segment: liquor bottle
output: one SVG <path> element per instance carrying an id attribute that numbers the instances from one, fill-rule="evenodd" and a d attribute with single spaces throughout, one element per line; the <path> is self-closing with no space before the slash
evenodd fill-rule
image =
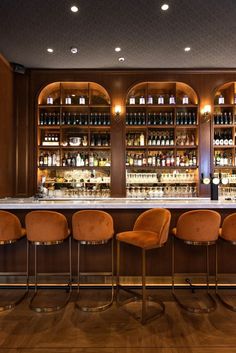
<path id="1" fill-rule="evenodd" d="M 187 95 L 184 95 L 182 100 L 182 104 L 189 104 L 189 99 Z"/>
<path id="2" fill-rule="evenodd" d="M 169 98 L 169 102 L 170 106 L 171 104 L 175 104 L 175 98 L 172 94 Z"/>
<path id="3" fill-rule="evenodd" d="M 44 164 L 44 157 L 43 152 L 40 153 L 39 161 L 39 165 L 41 168 Z"/>
<path id="4" fill-rule="evenodd" d="M 145 138 L 143 133 L 141 133 L 140 136 L 140 146 L 144 146 L 145 144 Z"/>
<path id="5" fill-rule="evenodd" d="M 222 95 L 221 93 L 220 96 L 218 98 L 218 104 L 220 105 L 225 103 L 225 100 L 223 96 Z"/>
<path id="6" fill-rule="evenodd" d="M 53 98 L 50 96 L 48 96 L 47 99 L 47 104 L 49 105 L 53 105 Z"/>
<path id="7" fill-rule="evenodd" d="M 160 95 L 158 98 L 158 104 L 162 105 L 163 103 L 164 105 L 164 97 Z"/>
<path id="8" fill-rule="evenodd" d="M 67 105 L 71 105 L 71 97 L 69 96 L 68 95 L 65 99 L 65 104 Z"/>
<path id="9" fill-rule="evenodd" d="M 79 96 L 79 104 L 81 105 L 85 105 L 85 99 L 82 95 L 80 98 Z"/>
<path id="10" fill-rule="evenodd" d="M 135 104 L 135 97 L 133 96 L 132 95 L 129 99 L 129 103 L 130 105 Z"/>
<path id="11" fill-rule="evenodd" d="M 148 95 L 147 102 L 147 104 L 153 104 L 153 97 L 150 95 Z"/>
<path id="12" fill-rule="evenodd" d="M 145 104 L 145 100 L 144 96 L 141 96 L 139 99 L 139 103 L 140 105 L 144 105 Z"/>

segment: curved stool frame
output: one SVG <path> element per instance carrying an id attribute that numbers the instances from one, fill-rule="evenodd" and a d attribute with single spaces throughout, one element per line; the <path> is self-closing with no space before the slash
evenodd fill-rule
<path id="1" fill-rule="evenodd" d="M 218 245 L 216 245 L 216 272 L 215 285 L 215 289 L 216 295 L 222 304 L 228 309 L 232 311 L 236 312 L 236 305 L 233 305 L 229 304 L 227 300 L 223 299 L 222 295 L 220 293 L 219 295 L 218 286 Z M 230 244 L 235 246 L 236 245 L 236 241 L 232 241 L 224 239 L 225 238 L 219 238 L 222 240 Z"/>
<path id="2" fill-rule="evenodd" d="M 12 309 L 21 302 L 22 302 L 24 298 L 28 295 L 29 289 L 29 245 L 27 240 L 26 239 L 27 244 L 26 245 L 26 272 L 8 272 L 0 273 L 0 276 L 4 275 L 11 276 L 26 276 L 26 289 L 25 291 L 19 298 L 12 302 L 8 303 L 4 305 L 0 305 L 0 312 Z M 0 241 L 0 245 L 14 244 L 15 243 L 22 239 L 23 238 L 18 238 L 20 239 L 5 240 L 7 241 L 2 240 Z"/>
<path id="3" fill-rule="evenodd" d="M 47 313 L 51 312 L 58 311 L 63 308 L 67 305 L 70 299 L 72 291 L 72 270 L 71 249 L 71 236 L 69 236 L 69 237 L 63 240 L 57 241 L 43 242 L 39 242 L 27 241 L 30 243 L 34 245 L 34 276 L 35 280 L 34 287 L 34 293 L 30 301 L 29 307 L 34 311 L 38 312 L 39 313 Z M 34 301 L 38 294 L 38 275 L 40 275 L 37 271 L 37 262 L 38 258 L 37 253 L 37 247 L 39 246 L 43 246 L 58 245 L 64 243 L 68 238 L 69 264 L 69 273 L 56 273 L 55 275 L 63 275 L 61 274 L 67 275 L 69 274 L 69 281 L 66 287 L 66 290 L 68 293 L 66 300 L 64 301 L 62 305 L 48 306 L 38 306 L 34 305 Z M 52 275 L 54 274 L 49 273 L 48 274 L 48 275 Z"/>
<path id="4" fill-rule="evenodd" d="M 179 306 L 185 310 L 192 313 L 208 313 L 213 312 L 216 308 L 217 305 L 215 300 L 211 294 L 209 290 L 209 246 L 214 245 L 216 250 L 216 241 L 200 242 L 183 240 L 178 238 L 178 240 L 182 240 L 185 244 L 189 245 L 198 246 L 205 246 L 206 248 L 206 277 L 207 291 L 207 295 L 211 303 L 212 304 L 203 308 L 199 308 L 192 306 L 187 305 L 182 302 L 178 297 L 175 292 L 175 236 L 172 236 L 172 294 Z"/>
<path id="5" fill-rule="evenodd" d="M 138 293 L 135 291 L 125 287 L 125 286 L 120 284 L 120 245 L 121 241 L 117 240 L 117 262 L 116 297 L 116 302 L 118 307 L 124 307 L 126 304 L 134 302 L 141 302 L 141 314 L 132 313 L 128 310 L 125 309 L 133 318 L 141 322 L 143 325 L 161 316 L 165 311 L 165 307 L 164 303 L 147 295 L 146 292 L 146 252 L 149 251 L 145 249 L 141 249 L 142 253 L 142 294 Z M 152 313 L 148 315 L 147 312 L 147 303 L 152 302 L 159 305 L 161 309 L 156 312 Z M 133 295 L 134 296 L 130 298 L 121 302 L 119 300 L 119 290 L 123 290 Z M 164 246 L 164 244 L 157 247 L 155 248 L 160 248 Z"/>
<path id="6" fill-rule="evenodd" d="M 76 307 L 82 311 L 87 312 L 99 312 L 103 311 L 107 309 L 113 304 L 114 298 L 114 239 L 112 238 L 107 240 L 95 241 L 81 241 L 77 240 L 78 244 L 78 256 L 77 261 L 78 259 L 77 266 L 78 275 L 77 284 L 77 298 L 75 304 Z M 80 276 L 111 276 L 112 281 L 111 288 L 111 298 L 109 302 L 103 305 L 93 307 L 91 306 L 81 306 L 78 301 L 79 294 L 80 290 Z M 107 244 L 111 239 L 111 249 L 112 254 L 111 265 L 111 272 L 80 272 L 80 253 L 81 251 L 80 246 L 83 245 L 87 246 L 90 245 L 94 246 Z"/>

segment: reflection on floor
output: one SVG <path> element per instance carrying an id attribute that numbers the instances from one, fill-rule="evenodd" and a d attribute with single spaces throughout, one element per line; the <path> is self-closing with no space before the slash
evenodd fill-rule
<path id="1" fill-rule="evenodd" d="M 105 312 L 99 313 L 84 313 L 74 308 L 76 293 L 73 293 L 71 301 L 65 310 L 49 314 L 39 314 L 32 311 L 28 308 L 28 298 L 13 310 L 0 313 L 0 353 L 105 353 L 236 353 L 236 336 L 235 332 L 236 322 L 236 313 L 227 310 L 218 302 L 217 310 L 210 314 L 190 314 L 180 309 L 174 301 L 169 290 L 163 291 L 152 291 L 166 303 L 166 311 L 165 315 L 148 324 L 143 326 L 122 310 L 117 308 L 115 304 Z M 103 290 L 99 292 L 92 290 L 83 290 L 80 297 L 83 302 L 88 301 L 91 305 L 98 296 L 100 301 L 109 295 L 109 291 Z M 61 300 L 63 295 L 62 291 L 50 291 L 50 300 Z M 38 300 L 46 300 L 44 291 Z M 201 297 L 201 293 L 197 292 L 197 296 Z"/>

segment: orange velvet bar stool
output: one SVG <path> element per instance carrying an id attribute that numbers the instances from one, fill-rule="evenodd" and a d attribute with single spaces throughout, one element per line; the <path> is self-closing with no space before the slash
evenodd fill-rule
<path id="1" fill-rule="evenodd" d="M 14 244 L 15 243 L 24 237 L 26 233 L 24 228 L 22 228 L 19 219 L 13 214 L 9 212 L 4 211 L 0 211 L 0 245 Z M 26 252 L 26 272 L 13 272 L 1 273 L 1 275 L 14 276 L 26 276 L 26 291 L 16 300 L 12 302 L 4 304 L 5 305 L 0 305 L 0 311 L 8 310 L 14 308 L 18 304 L 24 299 L 28 292 L 28 253 L 29 255 L 28 249 L 28 245 L 27 243 Z"/>
<path id="2" fill-rule="evenodd" d="M 225 218 L 223 222 L 222 227 L 219 232 L 220 238 L 222 240 L 232 245 L 236 245 L 236 213 L 233 213 Z M 218 252 L 217 250 L 216 263 L 216 292 L 217 296 L 224 306 L 231 310 L 232 311 L 236 311 L 236 306 L 231 304 L 224 298 L 219 294 L 218 287 Z"/>
<path id="3" fill-rule="evenodd" d="M 87 276 L 111 276 L 112 285 L 111 290 L 111 297 L 110 301 L 103 305 L 95 306 L 83 306 L 79 304 L 79 301 L 76 301 L 76 307 L 83 311 L 101 311 L 105 310 L 111 306 L 113 302 L 114 294 L 114 282 L 113 278 L 114 274 L 114 262 L 113 239 L 114 231 L 113 224 L 113 220 L 111 216 L 107 213 L 103 211 L 95 210 L 82 210 L 84 211 L 79 211 L 73 214 L 72 218 L 73 238 L 77 241 L 78 245 L 78 283 L 77 281 L 78 289 L 78 294 L 79 296 L 80 284 L 81 284 L 80 277 L 84 275 Z M 107 244 L 111 240 L 111 272 L 80 272 L 80 257 L 81 245 L 86 246 L 91 246 Z"/>
<path id="4" fill-rule="evenodd" d="M 68 228 L 68 224 L 65 216 L 57 212 L 51 211 L 32 211 L 26 215 L 26 226 L 27 238 L 30 243 L 34 245 L 34 276 L 35 280 L 34 284 L 35 288 L 34 294 L 30 302 L 30 308 L 37 312 L 50 312 L 59 310 L 65 307 L 69 301 L 71 293 L 71 284 L 72 280 L 71 267 L 71 241 L 70 232 Z M 38 279 L 37 264 L 38 260 L 37 255 L 37 250 L 38 246 L 43 246 L 58 245 L 62 243 L 69 238 L 68 245 L 69 273 L 62 273 L 69 275 L 69 282 L 67 286 L 66 286 L 68 294 L 66 300 L 60 305 L 34 305 L 34 300 L 38 293 Z M 55 273 L 56 276 L 60 273 Z"/>
<path id="5" fill-rule="evenodd" d="M 152 209 L 144 212 L 137 218 L 132 231 L 128 231 L 117 234 L 117 285 L 116 298 L 118 306 L 123 306 L 136 301 L 141 301 L 141 314 L 133 314 L 129 312 L 132 316 L 143 324 L 154 319 L 164 313 L 165 309 L 164 303 L 153 299 L 151 297 L 147 298 L 146 289 L 146 252 L 151 249 L 160 248 L 165 244 L 168 238 L 169 229 L 171 217 L 171 214 L 168 210 L 160 208 L 161 209 Z M 135 291 L 131 290 L 120 284 L 120 245 L 122 242 L 140 248 L 142 253 L 142 294 L 136 293 Z M 134 297 L 120 302 L 119 297 L 119 293 L 120 289 L 127 291 L 129 293 L 134 295 Z M 147 313 L 148 305 L 150 301 L 160 306 L 162 310 L 155 311 L 155 313 Z"/>
<path id="6" fill-rule="evenodd" d="M 184 309 L 190 312 L 195 313 L 208 313 L 216 309 L 216 302 L 212 296 L 209 291 L 209 246 L 214 245 L 216 246 L 216 242 L 218 238 L 219 230 L 221 219 L 220 214 L 214 211 L 208 210 L 194 210 L 186 212 L 180 216 L 177 222 L 177 227 L 172 229 L 172 235 L 173 233 L 172 242 L 172 292 L 175 299 L 180 306 Z M 206 276 L 207 294 L 211 304 L 203 307 L 199 307 L 191 306 L 185 304 L 180 300 L 176 294 L 175 289 L 175 238 L 177 238 L 185 243 L 185 244 L 195 246 L 204 246 L 206 249 Z M 190 283 L 191 288 L 194 292 L 194 286 Z"/>

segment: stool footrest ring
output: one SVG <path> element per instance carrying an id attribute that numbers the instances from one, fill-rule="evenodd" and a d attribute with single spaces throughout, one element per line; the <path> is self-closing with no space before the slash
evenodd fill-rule
<path id="1" fill-rule="evenodd" d="M 36 289 L 30 301 L 29 308 L 32 310 L 39 313 L 48 313 L 58 311 L 64 308 L 69 303 L 72 291 L 71 283 L 68 283 L 68 285 L 66 288 L 66 292 L 68 292 L 66 299 L 65 299 L 61 305 L 45 306 L 38 306 L 34 305 L 34 302 L 38 294 L 38 289 Z"/>
<path id="2" fill-rule="evenodd" d="M 145 306 L 149 303 L 154 303 L 152 304 L 157 305 L 161 308 L 158 310 L 154 310 L 154 312 L 152 312 L 143 316 L 141 312 L 140 314 L 132 312 L 124 307 L 129 304 L 132 303 L 138 302 L 143 303 L 143 298 L 142 294 L 138 293 L 135 291 L 119 284 L 117 286 L 117 293 L 116 302 L 117 306 L 121 308 L 135 319 L 141 322 L 143 325 L 159 317 L 164 314 L 165 310 L 165 306 L 163 302 L 157 299 L 155 299 L 151 296 L 147 296 L 145 300 Z M 119 289 L 129 293 L 129 294 L 133 294 L 133 297 L 126 299 L 121 302 L 119 300 Z"/>
<path id="3" fill-rule="evenodd" d="M 236 304 L 235 306 L 230 304 L 224 299 L 223 299 L 221 295 L 217 292 L 217 294 L 216 292 L 217 297 L 224 306 L 230 310 L 236 312 Z"/>
<path id="4" fill-rule="evenodd" d="M 182 308 L 189 312 L 194 313 L 208 313 L 213 312 L 216 308 L 217 305 L 215 300 L 211 294 L 209 293 L 207 293 L 208 298 L 209 297 L 211 304 L 211 305 L 201 308 L 199 308 L 192 306 L 187 305 L 182 302 L 175 293 L 176 292 L 172 292 L 172 294 L 174 298 L 181 308 Z"/>
<path id="5" fill-rule="evenodd" d="M 0 312 L 12 309 L 22 301 L 23 301 L 28 294 L 28 287 L 27 289 L 19 298 L 12 302 L 8 303 L 7 303 L 4 305 L 0 305 Z"/>

